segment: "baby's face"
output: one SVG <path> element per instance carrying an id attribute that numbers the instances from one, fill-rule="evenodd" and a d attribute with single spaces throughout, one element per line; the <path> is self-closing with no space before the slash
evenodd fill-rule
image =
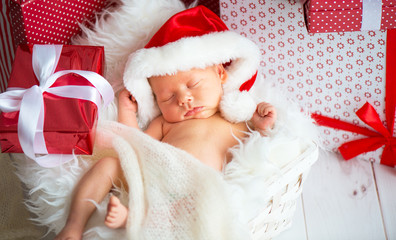
<path id="1" fill-rule="evenodd" d="M 158 76 L 151 77 L 149 80 L 151 87 L 156 97 L 157 103 L 165 120 L 169 122 L 177 122 L 190 119 L 207 118 L 215 114 L 219 109 L 219 103 L 223 94 L 222 84 L 227 80 L 227 74 L 222 65 L 216 65 L 201 69 L 194 69 L 187 71 L 180 71 L 174 75 Z"/>

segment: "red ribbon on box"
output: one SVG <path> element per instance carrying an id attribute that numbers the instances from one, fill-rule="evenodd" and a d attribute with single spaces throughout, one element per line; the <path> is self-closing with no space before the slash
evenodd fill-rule
<path id="1" fill-rule="evenodd" d="M 376 132 L 364 127 L 355 126 L 353 124 L 338 120 L 316 114 L 312 114 L 312 118 L 320 125 L 361 134 L 369 137 L 344 143 L 338 149 L 346 161 L 363 153 L 364 153 L 373 151 L 385 145 L 382 155 L 380 163 L 388 166 L 395 167 L 396 165 L 396 137 L 393 136 L 395 119 L 396 97 L 396 68 L 394 67 L 396 63 L 396 45 L 394 44 L 396 40 L 396 30 L 387 30 L 386 75 L 386 85 L 385 108 L 387 127 L 387 129 L 383 124 L 378 114 L 372 105 L 368 103 L 364 104 L 356 113 L 359 118 L 368 125 L 373 128 Z"/>

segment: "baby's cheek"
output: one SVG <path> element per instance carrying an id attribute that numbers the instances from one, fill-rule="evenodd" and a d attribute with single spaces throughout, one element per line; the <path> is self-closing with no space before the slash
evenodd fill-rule
<path id="1" fill-rule="evenodd" d="M 182 114 L 175 108 L 166 108 L 162 113 L 163 116 L 165 120 L 167 120 L 169 122 L 176 122 L 182 120 L 181 117 Z"/>

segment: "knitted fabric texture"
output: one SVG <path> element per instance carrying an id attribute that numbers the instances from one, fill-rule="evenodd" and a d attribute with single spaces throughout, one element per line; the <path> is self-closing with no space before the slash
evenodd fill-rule
<path id="1" fill-rule="evenodd" d="M 226 191 L 226 184 L 220 172 L 211 169 L 186 152 L 168 144 L 157 141 L 140 131 L 115 122 L 108 122 L 101 125 L 101 136 L 97 139 L 105 139 L 105 147 L 109 140 L 117 152 L 129 187 L 129 217 L 127 225 L 127 231 L 128 239 L 242 239 L 246 239 L 236 221 L 236 216 L 228 204 L 229 202 Z M 98 140 L 97 145 L 103 145 Z"/>

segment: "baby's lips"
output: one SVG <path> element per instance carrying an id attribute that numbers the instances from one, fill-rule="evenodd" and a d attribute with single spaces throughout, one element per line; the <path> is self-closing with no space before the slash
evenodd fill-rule
<path id="1" fill-rule="evenodd" d="M 199 112 L 204 108 L 202 107 L 194 107 L 192 110 L 188 111 L 185 115 L 186 117 L 194 115 Z"/>

